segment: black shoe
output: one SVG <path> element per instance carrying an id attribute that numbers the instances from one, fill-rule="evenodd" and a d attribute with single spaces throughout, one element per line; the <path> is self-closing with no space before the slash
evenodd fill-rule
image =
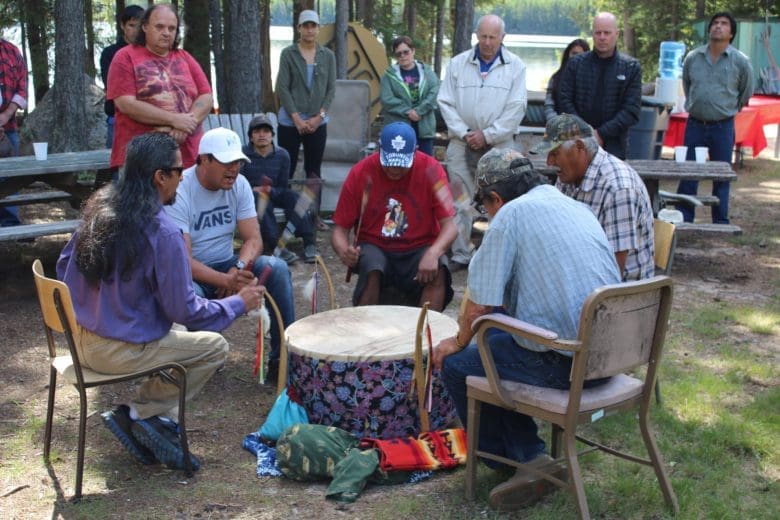
<path id="1" fill-rule="evenodd" d="M 122 445 L 142 464 L 149 465 L 156 462 L 154 454 L 148 449 L 134 438 L 131 429 L 134 422 L 130 417 L 129 412 L 129 407 L 126 405 L 121 405 L 112 411 L 102 412 L 101 417 L 104 424 L 117 438 Z"/>
<path id="2" fill-rule="evenodd" d="M 136 421 L 132 424 L 132 433 L 136 440 L 151 451 L 157 459 L 170 469 L 185 470 L 184 457 L 179 436 L 179 427 L 173 421 L 161 419 L 160 417 L 155 416 L 150 418 Z M 194 471 L 200 470 L 200 463 L 194 454 L 190 453 L 191 466 Z"/>

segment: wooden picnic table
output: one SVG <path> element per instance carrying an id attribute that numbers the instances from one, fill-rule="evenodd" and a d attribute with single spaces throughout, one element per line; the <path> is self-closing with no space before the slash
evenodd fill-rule
<path id="1" fill-rule="evenodd" d="M 728 181 L 733 182 L 737 180 L 737 176 L 730 163 L 715 161 L 700 163 L 689 161 L 679 163 L 674 160 L 630 160 L 625 162 L 635 169 L 644 182 L 651 200 L 654 216 L 663 206 L 663 202 L 659 187 L 661 181 L 695 180 L 700 181 Z M 738 234 L 742 231 L 738 226 L 721 224 L 686 224 L 678 226 L 681 230 L 723 232 L 724 233 Z M 531 156 L 535 169 L 545 174 L 553 180 L 557 174 L 557 167 L 546 166 L 546 156 Z"/>
<path id="2" fill-rule="evenodd" d="M 73 207 L 77 207 L 94 191 L 96 184 L 79 183 L 77 178 L 78 172 L 95 171 L 98 176 L 108 179 L 110 149 L 48 154 L 47 160 L 39 161 L 33 155 L 0 159 L 0 205 L 40 203 L 49 203 L 67 199 L 66 195 L 70 195 L 70 202 Z M 66 220 L 0 228 L 0 240 L 13 240 L 34 238 L 40 236 L 70 232 L 77 226 L 78 220 Z M 52 192 L 18 195 L 11 195 L 40 180 L 57 190 Z"/>
<path id="3" fill-rule="evenodd" d="M 109 170 L 110 148 L 90 151 L 58 153 L 49 154 L 46 160 L 40 161 L 35 159 L 33 155 L 5 158 L 0 159 L 0 197 L 5 197 L 37 181 L 43 181 L 51 186 L 73 194 L 76 198 L 84 199 L 95 187 L 76 183 L 76 172 L 93 171 L 101 172 Z"/>

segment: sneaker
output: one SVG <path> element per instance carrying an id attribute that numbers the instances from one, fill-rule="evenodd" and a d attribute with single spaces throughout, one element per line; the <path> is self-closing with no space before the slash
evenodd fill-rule
<path id="1" fill-rule="evenodd" d="M 121 405 L 111 411 L 104 412 L 100 415 L 103 423 L 117 438 L 127 451 L 143 464 L 148 465 L 155 463 L 156 461 L 154 454 L 135 439 L 132 433 L 131 428 L 134 421 L 130 418 L 128 405 Z"/>
<path id="2" fill-rule="evenodd" d="M 305 263 L 315 263 L 317 255 L 319 254 L 317 250 L 316 245 L 311 244 L 304 247 L 304 259 Z"/>
<path id="3" fill-rule="evenodd" d="M 488 503 L 493 509 L 504 512 L 513 511 L 527 507 L 537 502 L 557 488 L 555 484 L 541 477 L 537 477 L 521 468 L 517 468 L 515 476 L 490 490 Z M 568 470 L 560 463 L 555 463 L 549 455 L 542 454 L 526 465 L 531 467 L 543 469 L 548 473 L 557 478 L 564 481 L 568 480 Z"/>
<path id="4" fill-rule="evenodd" d="M 154 416 L 149 418 L 136 421 L 132 423 L 132 433 L 136 440 L 151 451 L 158 460 L 170 469 L 185 470 L 184 456 L 180 441 L 178 425 L 169 419 Z M 194 454 L 190 453 L 191 466 L 194 471 L 200 470 L 200 463 Z"/>
<path id="5" fill-rule="evenodd" d="M 294 253 L 288 249 L 284 247 L 280 252 L 279 258 L 286 262 L 289 265 L 291 265 L 299 260 L 299 256 Z"/>

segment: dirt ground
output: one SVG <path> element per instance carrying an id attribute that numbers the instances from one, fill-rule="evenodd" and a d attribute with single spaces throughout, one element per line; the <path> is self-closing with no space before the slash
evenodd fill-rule
<path id="1" fill-rule="evenodd" d="M 58 384 L 51 471 L 42 462 L 42 444 L 48 381 L 45 342 L 30 269 L 33 259 L 41 258 L 49 275 L 67 236 L 40 238 L 32 243 L 0 243 L 0 358 L 0 516 L 7 518 L 151 517 L 202 518 L 240 517 L 255 518 L 394 518 L 400 514 L 434 518 L 456 515 L 468 518 L 487 516 L 486 502 L 462 502 L 463 471 L 442 474 L 417 485 L 368 488 L 355 504 L 343 505 L 323 500 L 325 484 L 304 484 L 282 479 L 256 479 L 254 457 L 240 447 L 245 435 L 258 429 L 274 398 L 274 387 L 260 384 L 252 377 L 256 321 L 244 316 L 225 332 L 231 346 L 228 362 L 187 409 L 192 451 L 200 457 L 202 468 L 192 479 L 158 466 L 144 467 L 137 465 L 101 424 L 99 413 L 126 399 L 132 393 L 132 385 L 118 385 L 91 391 L 84 483 L 84 500 L 79 504 L 68 503 L 74 487 L 78 405 L 77 394 L 70 388 Z M 776 305 L 780 279 L 780 243 L 776 229 L 780 218 L 780 164 L 770 159 L 747 160 L 732 188 L 732 221 L 745 230 L 740 238 L 680 236 L 674 266 L 676 311 L 703 301 L 721 301 L 731 305 Z M 345 270 L 330 250 L 330 233 L 320 233 L 318 244 L 335 283 L 337 306 L 348 306 L 355 281 L 344 284 Z M 300 262 L 292 267 L 298 318 L 311 312 L 300 291 L 313 272 L 311 266 Z M 463 271 L 454 274 L 455 300 L 446 313 L 455 317 L 467 274 Z M 761 348 L 780 353 L 776 335 Z M 64 203 L 55 210 L 71 218 L 77 214 Z M 38 216 L 32 207 L 23 208 L 22 216 L 32 221 Z M 300 241 L 290 248 L 302 254 Z M 440 504 L 452 505 L 443 516 Z M 319 308 L 328 307 L 323 297 Z"/>

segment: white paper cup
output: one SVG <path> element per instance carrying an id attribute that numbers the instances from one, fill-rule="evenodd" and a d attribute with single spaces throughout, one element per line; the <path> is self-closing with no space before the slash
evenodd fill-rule
<path id="1" fill-rule="evenodd" d="M 688 146 L 678 146 L 674 148 L 675 156 L 675 161 L 678 162 L 685 162 L 686 160 Z"/>
<path id="2" fill-rule="evenodd" d="M 33 144 L 34 152 L 36 160 L 42 161 L 47 159 L 48 142 L 34 142 Z"/>
<path id="3" fill-rule="evenodd" d="M 695 158 L 697 163 L 704 163 L 707 161 L 708 153 L 708 147 L 695 147 Z"/>

